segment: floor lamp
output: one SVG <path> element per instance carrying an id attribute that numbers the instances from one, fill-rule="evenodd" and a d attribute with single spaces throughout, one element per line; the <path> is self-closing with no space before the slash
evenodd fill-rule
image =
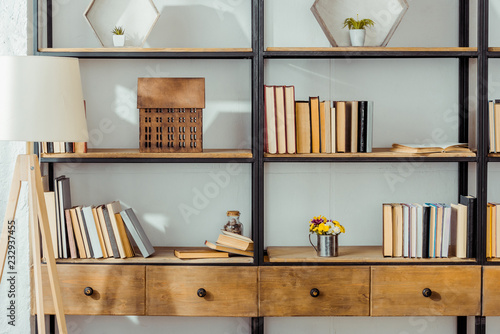
<path id="1" fill-rule="evenodd" d="M 6 56 L 0 58 L 0 140 L 7 141 L 46 142 L 82 142 L 88 140 L 88 136 L 78 59 L 57 57 L 27 56 Z M 41 263 L 41 246 L 44 253 L 47 265 L 49 280 L 58 326 L 60 333 L 67 333 L 62 299 L 52 243 L 49 227 L 38 158 L 35 154 L 18 155 L 16 163 L 0 239 L 0 283 L 2 278 L 9 243 L 8 224 L 14 220 L 22 181 L 28 182 L 29 222 L 30 244 L 33 264 L 38 333 L 45 333 Z"/>

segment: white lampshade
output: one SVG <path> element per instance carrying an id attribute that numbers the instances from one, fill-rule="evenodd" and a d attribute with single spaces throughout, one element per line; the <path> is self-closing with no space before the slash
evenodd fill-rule
<path id="1" fill-rule="evenodd" d="M 73 142 L 81 142 L 88 141 L 88 135 L 78 58 L 72 58 L 36 56 L 1 56 L 0 61 L 0 140 L 19 141 L 37 141 L 54 142 L 58 141 Z"/>

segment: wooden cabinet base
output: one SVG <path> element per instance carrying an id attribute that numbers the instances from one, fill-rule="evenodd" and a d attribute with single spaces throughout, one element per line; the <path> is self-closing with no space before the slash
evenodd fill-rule
<path id="1" fill-rule="evenodd" d="M 57 268 L 59 276 L 65 315 L 145 315 L 145 266 L 127 266 L 115 265 L 111 266 L 89 265 L 58 265 Z M 44 304 L 45 314 L 54 314 L 54 312 L 46 265 L 42 266 Z M 32 297 L 32 313 L 36 313 L 36 306 Z M 87 288 L 92 290 L 83 291 Z"/>
<path id="2" fill-rule="evenodd" d="M 500 267 L 485 266 L 483 269 L 483 306 L 482 310 L 483 316 L 500 316 Z"/>
<path id="3" fill-rule="evenodd" d="M 373 266 L 372 269 L 371 316 L 475 316 L 480 315 L 481 285 L 481 266 L 474 266 Z"/>
<path id="4" fill-rule="evenodd" d="M 369 316 L 369 292 L 370 286 L 369 267 L 301 267 L 260 267 L 260 298 L 259 315 L 276 317 L 281 316 Z"/>
<path id="5" fill-rule="evenodd" d="M 147 306 L 147 315 L 194 316 L 239 317 L 257 317 L 257 267 L 201 267 L 147 266 L 147 290 L 146 294 Z"/>

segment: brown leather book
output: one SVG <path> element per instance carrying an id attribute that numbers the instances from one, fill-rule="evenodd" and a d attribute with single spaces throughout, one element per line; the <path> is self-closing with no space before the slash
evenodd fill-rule
<path id="1" fill-rule="evenodd" d="M 311 123 L 311 153 L 320 153 L 321 142 L 320 139 L 320 106 L 319 97 L 309 97 L 309 103 Z"/>
<path id="2" fill-rule="evenodd" d="M 347 152 L 346 149 L 346 102 L 342 101 L 338 101 L 334 104 L 336 104 L 336 136 L 337 152 L 342 153 Z"/>

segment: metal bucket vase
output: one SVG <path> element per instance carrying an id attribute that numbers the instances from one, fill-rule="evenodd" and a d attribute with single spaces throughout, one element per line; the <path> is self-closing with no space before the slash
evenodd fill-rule
<path id="1" fill-rule="evenodd" d="M 311 244 L 316 251 L 318 256 L 323 257 L 334 257 L 338 256 L 338 235 L 317 235 L 317 246 L 314 245 L 311 240 L 311 234 L 309 234 L 309 240 Z"/>

